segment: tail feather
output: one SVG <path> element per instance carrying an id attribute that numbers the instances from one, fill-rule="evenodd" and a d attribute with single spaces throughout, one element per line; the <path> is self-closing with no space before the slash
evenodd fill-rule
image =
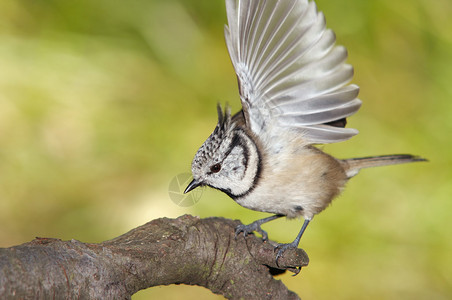
<path id="1" fill-rule="evenodd" d="M 389 165 L 406 163 L 424 161 L 428 160 L 421 157 L 408 154 L 397 154 L 395 155 L 387 155 L 356 158 L 342 160 L 347 176 L 350 178 L 356 175 L 361 169 L 365 168 L 383 166 Z"/>

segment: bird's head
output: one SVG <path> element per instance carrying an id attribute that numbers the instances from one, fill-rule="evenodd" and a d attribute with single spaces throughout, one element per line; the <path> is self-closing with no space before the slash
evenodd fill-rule
<path id="1" fill-rule="evenodd" d="M 193 160 L 191 169 L 192 169 L 193 180 L 186 188 L 185 193 L 190 191 L 199 186 L 209 186 L 215 188 L 224 192 L 233 198 L 240 197 L 252 188 L 256 182 L 259 175 L 260 163 L 259 153 L 255 143 L 253 141 L 242 128 L 232 121 L 229 107 L 227 108 L 224 115 L 220 106 L 218 106 L 218 123 L 214 131 L 198 150 Z"/>

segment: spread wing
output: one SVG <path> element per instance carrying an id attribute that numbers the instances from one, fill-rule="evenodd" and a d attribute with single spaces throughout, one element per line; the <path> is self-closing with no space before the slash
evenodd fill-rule
<path id="1" fill-rule="evenodd" d="M 358 98 L 359 87 L 355 85 L 347 85 L 353 76 L 353 67 L 345 63 L 347 52 L 344 47 L 335 46 L 335 33 L 326 27 L 324 15 L 316 9 L 315 3 L 304 0 L 226 0 L 228 24 L 225 28 L 225 36 L 228 49 L 238 79 L 240 95 L 246 122 L 253 132 L 259 135 L 269 131 L 270 127 L 299 129 L 305 139 L 312 144 L 337 142 L 346 140 L 358 133 L 357 129 L 343 128 L 332 125 L 356 112 L 362 103 Z"/>

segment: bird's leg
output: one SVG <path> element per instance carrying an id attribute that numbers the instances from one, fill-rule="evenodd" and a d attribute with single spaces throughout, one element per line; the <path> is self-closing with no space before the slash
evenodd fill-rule
<path id="1" fill-rule="evenodd" d="M 305 219 L 305 220 L 301 229 L 297 236 L 293 242 L 288 244 L 279 244 L 279 245 L 275 247 L 275 251 L 278 250 L 276 257 L 276 263 L 278 266 L 278 260 L 287 249 L 292 248 L 297 248 L 300 242 L 300 240 L 306 228 L 310 221 L 309 219 Z"/>
<path id="2" fill-rule="evenodd" d="M 257 232 L 261 234 L 264 241 L 268 240 L 268 234 L 263 230 L 262 230 L 260 226 L 265 223 L 276 219 L 285 216 L 283 215 L 278 215 L 280 214 L 261 219 L 257 220 L 252 223 L 248 225 L 245 225 L 241 224 L 236 227 L 235 236 L 236 237 L 242 232 L 243 232 L 245 237 L 246 236 L 254 232 Z"/>

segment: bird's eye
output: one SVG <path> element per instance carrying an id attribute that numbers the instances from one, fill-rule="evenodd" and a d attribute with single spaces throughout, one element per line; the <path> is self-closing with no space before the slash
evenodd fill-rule
<path id="1" fill-rule="evenodd" d="M 221 164 L 217 163 L 218 164 L 213 165 L 210 167 L 210 171 L 213 173 L 218 173 L 221 169 Z"/>

